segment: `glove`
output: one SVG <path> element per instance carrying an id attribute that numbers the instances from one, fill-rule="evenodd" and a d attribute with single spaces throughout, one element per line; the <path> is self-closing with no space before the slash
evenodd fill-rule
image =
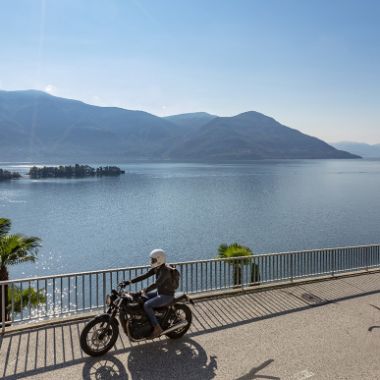
<path id="1" fill-rule="evenodd" d="M 129 280 L 125 281 L 123 281 L 119 283 L 120 288 L 121 287 L 124 287 L 130 285 L 131 283 L 131 281 Z"/>

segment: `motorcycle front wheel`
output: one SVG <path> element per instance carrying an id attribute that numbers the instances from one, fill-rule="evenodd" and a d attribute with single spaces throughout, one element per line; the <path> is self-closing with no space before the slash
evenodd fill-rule
<path id="1" fill-rule="evenodd" d="M 172 339 L 176 339 L 180 338 L 187 332 L 190 327 L 192 320 L 192 313 L 191 309 L 187 306 L 183 304 L 176 304 L 172 321 L 172 324 L 178 323 L 185 320 L 188 322 L 186 326 L 183 327 L 166 334 L 165 335 L 170 338 Z"/>
<path id="2" fill-rule="evenodd" d="M 84 328 L 81 334 L 80 339 L 80 343 L 82 350 L 86 353 L 91 356 L 100 356 L 104 354 L 110 350 L 115 344 L 119 334 L 119 330 L 118 325 L 116 320 L 112 319 L 108 325 L 108 316 L 103 316 L 105 317 L 96 318 L 90 321 Z"/>

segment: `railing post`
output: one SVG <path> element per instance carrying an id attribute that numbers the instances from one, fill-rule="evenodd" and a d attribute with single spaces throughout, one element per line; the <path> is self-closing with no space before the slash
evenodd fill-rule
<path id="1" fill-rule="evenodd" d="M 2 322 L 1 331 L 1 335 L 4 335 L 5 333 L 6 316 L 5 303 L 5 285 L 3 284 L 1 284 L 1 299 L 2 303 L 1 308 L 1 324 Z"/>
<path id="2" fill-rule="evenodd" d="M 291 282 L 295 281 L 294 280 L 294 254 L 291 254 L 290 257 L 291 261 L 290 259 L 291 263 Z"/>
<path id="3" fill-rule="evenodd" d="M 106 272 L 103 272 L 103 282 L 102 280 L 103 284 L 103 309 L 105 313 L 106 311 L 106 305 L 105 301 L 106 295 Z"/>
<path id="4" fill-rule="evenodd" d="M 336 258 L 336 250 L 334 250 L 336 249 L 332 250 L 332 259 L 331 257 L 332 263 L 332 277 L 336 276 L 335 275 L 335 266 L 336 262 L 335 264 Z"/>

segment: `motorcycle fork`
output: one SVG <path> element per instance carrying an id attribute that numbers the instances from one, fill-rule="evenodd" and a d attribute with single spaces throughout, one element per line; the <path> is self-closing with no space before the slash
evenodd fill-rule
<path id="1" fill-rule="evenodd" d="M 116 317 L 117 309 L 116 307 L 113 311 L 111 307 L 107 310 L 107 314 L 110 314 L 110 318 L 107 321 L 103 331 L 99 336 L 100 339 L 103 339 L 105 334 L 107 333 L 112 319 Z M 104 325 L 104 323 L 103 322 L 101 325 L 102 329 Z M 111 312 L 112 310 L 112 314 Z"/>

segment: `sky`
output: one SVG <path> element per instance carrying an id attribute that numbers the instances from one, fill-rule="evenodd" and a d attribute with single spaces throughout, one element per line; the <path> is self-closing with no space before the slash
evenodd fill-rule
<path id="1" fill-rule="evenodd" d="M 203 111 L 222 116 L 230 116 L 251 110 L 263 113 L 286 125 L 330 142 L 349 141 L 380 143 L 380 0 L 115 0 L 0 0 L 0 90 L 40 89 L 57 96 L 77 99 L 91 104 L 143 110 L 160 116 L 182 113 Z"/>

